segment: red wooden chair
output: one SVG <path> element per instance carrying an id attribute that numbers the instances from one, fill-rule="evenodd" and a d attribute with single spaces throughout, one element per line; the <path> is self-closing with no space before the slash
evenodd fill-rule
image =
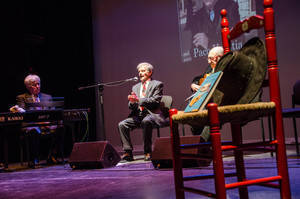
<path id="1" fill-rule="evenodd" d="M 245 32 L 262 27 L 264 27 L 265 33 L 265 42 L 267 54 L 267 65 L 270 93 L 270 101 L 247 104 L 240 104 L 221 106 L 218 107 L 214 102 L 207 105 L 207 110 L 190 113 L 185 113 L 172 108 L 170 111 L 170 124 L 173 152 L 173 159 L 174 179 L 176 195 L 177 199 L 185 198 L 185 192 L 190 192 L 220 199 L 226 198 L 226 189 L 239 188 L 240 199 L 248 199 L 248 190 L 247 186 L 254 185 L 260 185 L 280 189 L 281 198 L 291 198 L 286 152 L 284 137 L 279 81 L 276 48 L 276 42 L 274 22 L 274 11 L 272 7 L 272 0 L 264 0 L 264 16 L 253 16 L 239 23 L 230 31 L 228 27 L 228 21 L 226 18 L 226 10 L 221 10 L 222 18 L 222 38 L 225 52 L 230 52 L 230 40 L 236 38 Z M 181 162 L 181 158 L 190 158 L 196 156 L 183 153 L 181 149 L 206 146 L 210 143 L 205 143 L 194 145 L 180 145 L 180 140 L 178 128 L 178 124 L 185 124 L 210 125 L 211 141 L 211 145 L 213 152 L 213 175 L 183 176 L 183 172 Z M 271 150 L 275 146 L 277 162 L 277 174 L 273 176 L 269 176 L 256 179 L 247 178 L 245 168 L 243 155 L 244 151 L 256 149 L 265 150 L 265 147 L 271 147 L 267 150 Z M 241 127 L 245 120 L 252 121 L 265 116 L 272 116 L 274 121 L 276 139 L 269 141 L 250 143 L 244 144 L 242 138 L 242 129 Z M 215 193 L 187 186 L 185 181 L 207 179 L 213 177 L 215 184 Z M 222 151 L 233 150 L 233 154 L 235 159 L 236 173 L 225 173 L 223 165 Z M 226 144 L 221 142 L 220 124 L 231 123 L 232 142 Z M 225 177 L 231 177 L 237 175 L 237 182 L 229 183 L 225 183 Z"/>

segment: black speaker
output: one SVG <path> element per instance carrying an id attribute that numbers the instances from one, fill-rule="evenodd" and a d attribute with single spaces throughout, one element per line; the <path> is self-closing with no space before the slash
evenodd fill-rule
<path id="1" fill-rule="evenodd" d="M 151 158 L 152 163 L 155 168 L 171 168 L 173 167 L 172 158 L 172 151 L 171 138 L 169 137 L 163 137 L 155 139 L 154 148 L 152 154 L 152 160 Z M 197 149 L 199 148 L 195 148 L 193 149 L 185 149 L 180 152 L 185 153 L 194 154 L 196 155 L 203 154 L 203 159 L 183 159 L 182 162 L 182 166 L 186 168 L 191 167 L 206 166 L 210 165 L 211 159 L 206 157 L 210 156 L 210 150 L 209 148 L 205 148 Z M 180 138 L 180 143 L 183 144 L 193 144 L 200 143 L 200 136 L 183 136 L 181 137 Z"/>
<path id="2" fill-rule="evenodd" d="M 70 167 L 73 169 L 91 169 L 112 167 L 116 165 L 121 159 L 119 154 L 117 152 L 113 147 L 113 146 L 108 143 L 108 141 L 97 141 L 95 142 L 84 142 L 74 143 L 74 144 L 69 160 Z"/>

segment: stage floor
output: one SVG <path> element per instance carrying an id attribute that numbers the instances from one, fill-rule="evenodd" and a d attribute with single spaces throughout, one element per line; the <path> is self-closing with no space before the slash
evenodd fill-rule
<path id="1" fill-rule="evenodd" d="M 155 199 L 171 199 L 175 198 L 175 194 L 173 180 L 173 173 L 172 169 L 162 169 L 158 170 L 154 168 L 151 162 L 143 162 L 143 156 L 135 156 L 136 161 L 128 163 L 119 163 L 115 167 L 102 169 L 78 170 L 72 170 L 68 164 L 51 166 L 42 166 L 36 169 L 17 169 L 18 165 L 9 165 L 13 168 L 8 172 L 3 170 L 0 174 L 0 199 L 50 199 L 54 198 L 59 199 Z M 276 157 L 271 157 L 269 153 L 265 154 L 248 155 L 246 159 L 247 175 L 248 178 L 271 175 L 275 173 Z M 288 146 L 288 161 L 292 198 L 300 198 L 300 157 L 295 156 L 294 146 Z M 275 189 L 257 186 L 253 186 L 249 188 L 249 194 L 250 198 L 270 198 L 275 199 L 280 198 L 279 190 Z M 204 174 L 212 172 L 212 165 L 202 168 L 185 168 L 184 174 Z M 208 187 L 211 191 L 215 190 L 212 179 L 198 182 L 188 182 L 190 186 L 199 187 Z M 226 171 L 230 172 L 234 167 L 234 161 L 230 158 L 226 158 L 225 165 Z M 238 198 L 238 191 L 235 189 L 227 191 L 227 199 L 233 199 Z M 186 193 L 186 198 L 208 198 L 190 193 Z M 233 182 L 236 178 L 229 178 L 227 182 Z"/>

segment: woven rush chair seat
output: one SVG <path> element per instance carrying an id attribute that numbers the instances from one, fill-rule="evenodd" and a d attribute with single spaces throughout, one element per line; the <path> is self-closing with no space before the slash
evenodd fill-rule
<path id="1" fill-rule="evenodd" d="M 220 123 L 223 124 L 228 122 L 235 123 L 244 123 L 255 120 L 260 117 L 270 115 L 275 112 L 275 102 L 256 102 L 258 103 L 232 105 L 220 106 L 218 108 Z M 185 113 L 182 111 L 178 111 L 178 113 L 172 116 L 172 120 L 177 123 L 193 125 L 202 126 L 209 125 L 208 110 L 203 110 L 196 112 L 189 113 Z"/>

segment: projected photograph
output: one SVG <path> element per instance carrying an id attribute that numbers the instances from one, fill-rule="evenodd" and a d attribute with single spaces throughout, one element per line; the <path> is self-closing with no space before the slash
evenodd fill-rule
<path id="1" fill-rule="evenodd" d="M 196 59 L 207 59 L 207 55 L 210 49 L 216 46 L 222 46 L 221 35 L 221 17 L 220 12 L 223 8 L 227 10 L 227 17 L 229 21 L 229 28 L 231 28 L 230 24 L 234 24 L 248 17 L 256 14 L 256 4 L 255 0 L 177 0 L 178 14 L 179 36 L 182 62 L 189 62 Z M 231 50 L 236 50 L 240 49 L 245 41 L 257 35 L 257 31 L 252 31 L 244 36 L 231 41 Z"/>

